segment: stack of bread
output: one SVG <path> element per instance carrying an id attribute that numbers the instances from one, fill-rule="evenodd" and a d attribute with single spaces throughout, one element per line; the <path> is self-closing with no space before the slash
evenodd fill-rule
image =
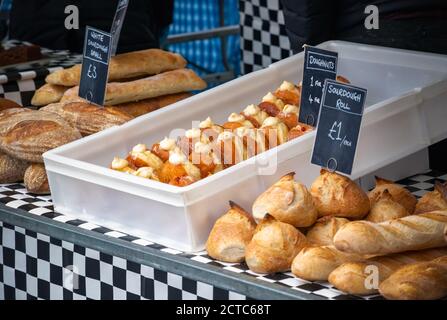
<path id="1" fill-rule="evenodd" d="M 123 172 L 177 186 L 185 186 L 195 182 L 241 162 L 265 151 L 287 142 L 313 130 L 312 127 L 298 122 L 299 107 L 301 96 L 300 87 L 285 80 L 275 91 L 264 96 L 259 104 L 251 104 L 239 113 L 231 113 L 224 124 L 216 124 L 210 117 L 200 122 L 199 127 L 185 131 L 183 135 L 164 139 L 156 143 L 150 148 L 143 144 L 136 145 L 125 158 L 115 157 L 111 165 L 112 169 Z"/>
<path id="2" fill-rule="evenodd" d="M 134 118 L 190 96 L 190 91 L 199 90 L 206 88 L 206 83 L 191 70 L 185 69 L 186 62 L 180 55 L 156 49 L 151 49 L 114 56 L 110 62 L 109 81 L 116 81 L 107 84 L 106 107 L 96 106 L 85 101 L 77 96 L 81 70 L 81 65 L 51 73 L 46 79 L 46 84 L 35 92 L 31 103 L 40 110 L 31 110 L 6 101 L 0 101 L 0 183 L 15 183 L 23 180 L 29 192 L 40 194 L 45 194 L 50 192 L 42 156 L 44 152 L 80 138 L 126 122 Z"/>
<path id="3" fill-rule="evenodd" d="M 208 254 L 215 259 L 227 262 L 245 262 L 252 271 L 259 273 L 273 273 L 291 270 L 296 277 L 311 281 L 328 281 L 338 289 L 354 295 L 368 295 L 380 293 L 387 299 L 438 299 L 447 296 L 447 183 L 437 183 L 434 191 L 428 193 L 418 200 L 405 188 L 384 179 L 376 178 L 376 187 L 367 194 L 355 182 L 340 174 L 322 170 L 320 175 L 314 182 L 309 190 L 293 179 L 293 173 L 283 177 L 257 198 L 250 214 L 232 202 L 231 209 L 217 220 L 209 236 L 206 247 Z"/>

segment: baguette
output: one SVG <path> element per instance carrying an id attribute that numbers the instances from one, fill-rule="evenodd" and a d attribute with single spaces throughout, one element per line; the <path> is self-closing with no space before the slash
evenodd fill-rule
<path id="1" fill-rule="evenodd" d="M 306 236 L 309 242 L 315 245 L 324 246 L 333 245 L 333 239 L 337 231 L 344 225 L 350 221 L 348 219 L 329 216 L 320 218 L 315 225 L 310 228 L 307 233 Z"/>
<path id="2" fill-rule="evenodd" d="M 54 103 L 40 109 L 42 111 L 52 112 L 57 114 L 63 118 L 73 127 L 79 130 L 82 136 L 93 134 L 111 127 L 123 124 L 132 119 L 132 117 L 126 113 L 116 108 L 104 108 L 91 104 L 83 102 L 70 102 L 66 103 Z"/>
<path id="3" fill-rule="evenodd" d="M 409 216 L 380 223 L 375 223 L 367 221 L 359 221 L 351 222 L 341 227 L 334 238 L 334 243 L 337 249 L 345 252 L 369 255 L 382 255 L 412 250 L 419 250 L 444 246 L 447 244 L 444 234 L 444 230 L 447 223 L 447 211 L 434 211 L 432 212 Z"/>
<path id="4" fill-rule="evenodd" d="M 369 295 L 378 293 L 378 285 L 387 278 L 394 272 L 405 265 L 417 262 L 428 261 L 443 256 L 447 254 L 447 248 L 438 248 L 436 249 L 429 249 L 421 251 L 414 251 L 373 258 L 364 261 L 344 263 L 331 272 L 328 279 L 330 283 L 340 290 L 352 295 Z M 376 267 L 378 279 L 373 277 L 371 266 Z"/>
<path id="5" fill-rule="evenodd" d="M 0 184 L 7 183 L 13 183 L 22 181 L 25 171 L 29 165 L 29 163 L 21 160 L 15 159 L 5 154 L 0 153 Z"/>
<path id="6" fill-rule="evenodd" d="M 400 300 L 430 300 L 439 299 L 447 296 L 447 255 L 428 262 L 422 262 L 403 267 L 394 273 L 379 285 L 379 292 L 387 299 Z"/>
<path id="7" fill-rule="evenodd" d="M 205 88 L 207 84 L 193 71 L 186 68 L 167 72 L 153 76 L 129 82 L 114 82 L 107 84 L 105 101 L 105 105 L 115 105 L 135 101 L 139 101 L 160 96 L 196 90 L 201 90 Z M 77 86 L 66 91 L 60 102 L 72 101 L 79 98 L 78 95 L 79 87 Z"/>
<path id="8" fill-rule="evenodd" d="M 36 194 L 49 194 L 50 192 L 49 184 L 45 168 L 43 164 L 31 164 L 26 170 L 24 176 L 24 182 L 25 186 L 29 192 Z"/>
<path id="9" fill-rule="evenodd" d="M 234 203 L 230 201 L 230 210 L 216 221 L 211 231 L 206 244 L 206 250 L 211 257 L 218 260 L 226 262 L 243 262 L 245 257 L 245 248 L 251 240 L 255 230 L 256 224 L 252 216 L 250 215 L 243 209 Z"/>
<path id="10" fill-rule="evenodd" d="M 121 54 L 111 58 L 109 66 L 109 81 L 115 81 L 127 79 L 131 79 L 137 77 L 158 74 L 167 71 L 184 68 L 187 63 L 183 57 L 177 54 L 157 49 L 149 49 L 145 50 Z M 46 82 L 50 84 L 66 86 L 76 86 L 80 83 L 81 65 L 79 64 L 67 69 L 59 70 L 52 73 L 46 77 Z"/>
<path id="11" fill-rule="evenodd" d="M 77 139 L 81 138 L 79 131 L 71 127 L 68 122 L 56 114 L 50 112 L 30 110 L 23 108 L 16 108 L 14 109 L 8 109 L 0 113 L 0 151 L 12 157 L 25 161 L 41 163 L 43 162 L 42 154 L 47 151 Z"/>
<path id="12" fill-rule="evenodd" d="M 31 104 L 38 107 L 47 105 L 52 103 L 56 103 L 60 101 L 64 94 L 69 88 L 62 86 L 50 84 L 46 84 L 36 90 L 32 99 Z"/>
<path id="13" fill-rule="evenodd" d="M 360 255 L 341 252 L 332 246 L 318 246 L 316 247 L 306 247 L 294 258 L 292 265 L 292 273 L 296 276 L 303 279 L 311 281 L 327 280 L 332 271 L 345 262 L 360 261 L 365 259 L 365 257 Z"/>

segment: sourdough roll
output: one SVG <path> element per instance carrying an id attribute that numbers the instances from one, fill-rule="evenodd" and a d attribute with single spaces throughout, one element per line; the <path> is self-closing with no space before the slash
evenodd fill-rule
<path id="1" fill-rule="evenodd" d="M 416 205 L 415 213 L 417 214 L 437 210 L 447 210 L 447 182 L 441 183 L 436 180 L 434 190 L 425 194 L 425 195 L 421 197 Z"/>
<path id="2" fill-rule="evenodd" d="M 26 170 L 30 164 L 27 162 L 22 160 L 16 159 L 0 152 L 0 184 L 13 183 L 22 181 Z"/>
<path id="3" fill-rule="evenodd" d="M 294 258 L 307 244 L 307 240 L 303 234 L 291 225 L 277 221 L 272 215 L 266 215 L 256 228 L 254 236 L 246 248 L 245 259 L 248 266 L 253 272 L 260 273 L 271 273 L 282 272 L 290 270 L 291 265 Z"/>
<path id="4" fill-rule="evenodd" d="M 211 231 L 206 244 L 206 249 L 209 255 L 216 260 L 235 263 L 244 261 L 246 247 L 252 238 L 256 227 L 256 224 L 253 218 L 242 208 L 233 202 L 230 201 L 230 209 L 216 221 Z"/>
<path id="5" fill-rule="evenodd" d="M 45 168 L 43 164 L 37 163 L 39 164 L 33 164 L 28 167 L 25 172 L 24 177 L 24 184 L 27 190 L 32 193 L 37 194 L 49 194 L 50 192 L 49 184 L 47 174 Z"/>
<path id="6" fill-rule="evenodd" d="M 361 219 L 370 211 L 370 202 L 365 192 L 354 182 L 347 177 L 334 172 L 330 172 L 324 169 L 322 169 L 318 178 L 313 183 L 310 190 L 320 217 L 325 216 L 330 216 L 343 217 L 353 219 Z"/>
<path id="7" fill-rule="evenodd" d="M 371 210 L 366 219 L 366 220 L 377 223 L 398 218 L 404 217 L 408 215 L 408 212 L 404 206 L 399 203 L 395 201 L 387 189 L 385 189 L 382 193 L 372 205 Z"/>
<path id="8" fill-rule="evenodd" d="M 279 221 L 290 224 L 296 227 L 308 227 L 315 223 L 317 216 L 317 212 L 313 204 L 312 197 L 305 186 L 293 180 L 295 173 L 293 172 L 284 176 L 269 188 L 256 199 L 253 205 L 252 212 L 256 220 L 262 220 L 267 213 L 271 215 Z"/>
<path id="9" fill-rule="evenodd" d="M 333 245 L 333 239 L 337 231 L 344 225 L 350 221 L 348 219 L 330 216 L 326 216 L 321 218 L 310 228 L 306 234 L 308 241 L 314 245 L 322 246 L 326 246 Z"/>
<path id="10" fill-rule="evenodd" d="M 434 212 L 425 213 L 418 215 L 412 215 L 401 218 L 378 223 L 374 223 L 369 221 L 356 221 L 348 223 L 341 227 L 334 237 L 334 243 L 337 249 L 345 252 L 369 255 L 383 255 L 393 253 L 397 253 L 412 250 L 420 250 L 430 248 L 442 247 L 447 245 L 444 235 L 444 230 L 447 224 L 447 211 L 432 211 Z"/>
<path id="11" fill-rule="evenodd" d="M 417 200 L 414 195 L 411 194 L 408 190 L 403 187 L 398 185 L 391 181 L 378 177 L 376 177 L 376 187 L 369 192 L 368 196 L 372 205 L 376 202 L 385 189 L 387 189 L 391 195 L 394 200 L 404 206 L 409 214 L 413 214 L 414 213 Z"/>

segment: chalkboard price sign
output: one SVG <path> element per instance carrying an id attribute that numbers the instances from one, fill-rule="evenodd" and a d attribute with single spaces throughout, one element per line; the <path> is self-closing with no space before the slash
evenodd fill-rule
<path id="1" fill-rule="evenodd" d="M 299 120 L 300 122 L 315 126 L 318 118 L 321 102 L 323 87 L 326 79 L 336 80 L 337 71 L 338 53 L 313 47 L 307 46 L 305 48 L 305 57 L 303 75 Z"/>
<path id="2" fill-rule="evenodd" d="M 110 54 L 111 34 L 87 26 L 86 31 L 80 83 L 79 92 L 79 96 L 95 104 L 102 106 L 104 103 L 105 94 L 108 77 Z"/>
<path id="3" fill-rule="evenodd" d="M 129 1 L 130 0 L 119 0 L 114 19 L 112 24 L 111 31 L 112 40 L 111 53 L 112 56 L 115 56 L 117 49 L 120 35 L 123 24 L 126 14 Z"/>
<path id="4" fill-rule="evenodd" d="M 321 108 L 318 122 L 316 138 L 312 155 L 311 163 L 327 168 L 332 171 L 338 171 L 350 175 L 352 172 L 353 165 L 363 114 L 367 90 L 361 88 L 331 80 L 326 80 L 324 86 Z"/>

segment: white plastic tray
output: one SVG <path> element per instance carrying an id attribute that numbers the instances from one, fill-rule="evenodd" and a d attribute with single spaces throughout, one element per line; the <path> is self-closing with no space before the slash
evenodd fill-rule
<path id="1" fill-rule="evenodd" d="M 258 102 L 266 92 L 274 90 L 284 79 L 298 83 L 302 78 L 303 53 L 272 65 L 268 68 L 245 76 L 165 108 L 136 119 L 124 125 L 110 129 L 50 151 L 44 155 L 55 207 L 57 211 L 108 227 L 117 229 L 179 250 L 191 252 L 203 249 L 210 230 L 216 219 L 228 209 L 228 200 L 233 200 L 249 210 L 254 199 L 281 176 L 295 170 L 297 179 L 309 185 L 319 173 L 319 167 L 309 164 L 315 133 L 311 133 L 184 188 L 180 188 L 114 171 L 107 168 L 114 156 L 123 156 L 137 143 L 153 144 L 176 128 L 186 129 L 191 127 L 193 121 L 199 121 L 211 116 L 215 122 L 224 122 L 231 112 L 238 112 L 249 104 Z M 339 52 L 339 74 L 349 78 L 353 84 L 368 89 L 367 102 L 352 179 L 356 179 L 410 155 L 447 136 L 447 110 L 442 103 L 447 100 L 447 57 L 443 56 L 333 41 L 321 44 L 320 47 Z M 258 173 L 267 167 L 263 163 L 277 161 L 277 170 L 267 176 Z"/>

